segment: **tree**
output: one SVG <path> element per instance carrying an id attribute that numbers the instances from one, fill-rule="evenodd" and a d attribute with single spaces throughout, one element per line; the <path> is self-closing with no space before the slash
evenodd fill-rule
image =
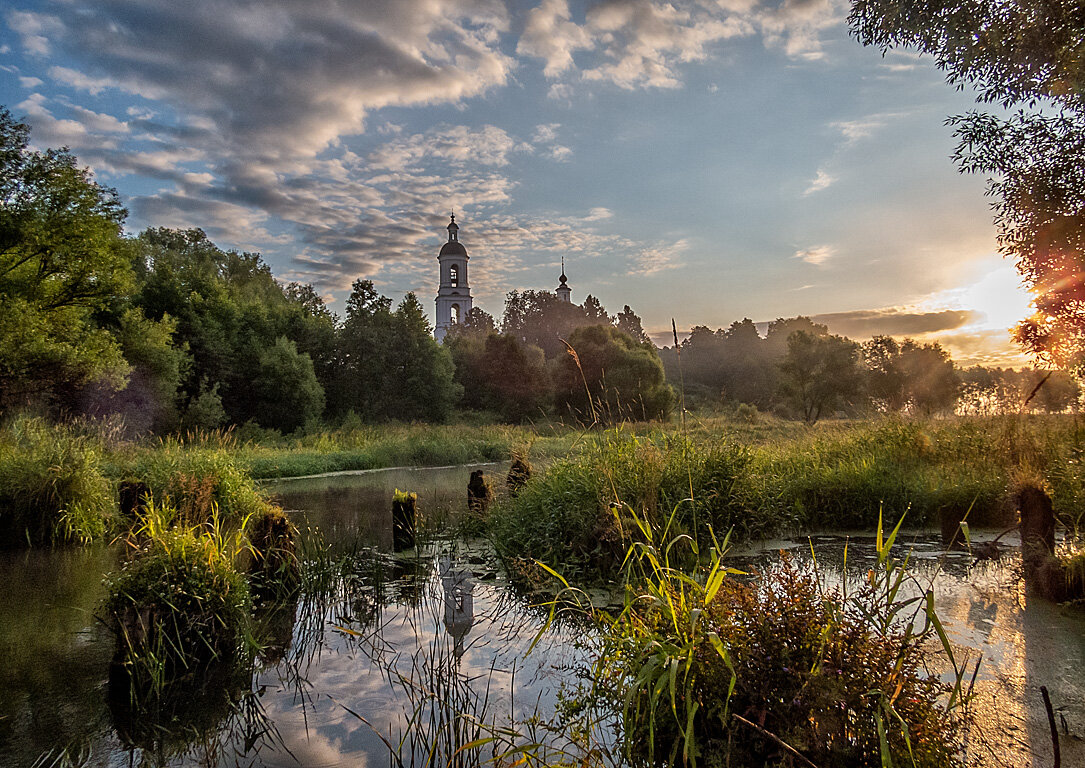
<path id="1" fill-rule="evenodd" d="M 594 325 L 578 328 L 571 333 L 568 342 L 571 348 L 566 355 L 556 360 L 553 373 L 555 402 L 559 410 L 567 411 L 580 421 L 605 423 L 631 419 L 649 419 L 664 418 L 673 406 L 675 394 L 665 380 L 663 368 L 655 349 L 650 343 L 638 343 L 628 335 L 611 326 Z"/>
<path id="2" fill-rule="evenodd" d="M 129 249 L 121 234 L 126 213 L 113 190 L 96 184 L 89 170 L 78 167 L 76 158 L 66 149 L 28 150 L 29 127 L 16 121 L 7 109 L 0 108 L 0 408 L 38 403 L 57 405 L 66 395 L 96 379 L 114 390 L 123 386 L 128 370 L 115 337 L 95 322 L 94 314 L 130 288 L 132 278 Z"/>
<path id="3" fill-rule="evenodd" d="M 336 407 L 342 414 L 352 410 L 368 421 L 389 419 L 442 421 L 447 418 L 454 402 L 460 397 L 460 388 L 454 380 L 452 358 L 448 349 L 437 344 L 422 309 L 413 293 L 408 293 L 396 310 L 392 312 L 390 299 L 379 294 L 370 280 L 356 280 L 347 302 L 345 320 L 339 334 L 339 366 L 335 390 Z"/>
<path id="4" fill-rule="evenodd" d="M 950 118 L 959 142 L 954 158 L 962 172 L 987 174 L 1002 254 L 1014 260 L 1027 285 L 1037 294 L 1035 313 L 1019 325 L 1014 336 L 1029 351 L 1056 364 L 1080 363 L 1085 352 L 1085 69 L 1081 65 L 1082 41 L 1085 36 L 1085 7 L 1077 0 L 908 0 L 854 0 L 849 21 L 860 42 L 886 51 L 896 46 L 910 47 L 932 56 L 951 84 L 974 86 L 979 102 L 1019 108 L 1008 120 L 976 111 Z"/>
<path id="5" fill-rule="evenodd" d="M 515 336 L 521 343 L 541 347 L 548 360 L 565 353 L 563 340 L 567 340 L 574 329 L 591 323 L 583 307 L 562 300 L 553 292 L 528 290 L 522 292 L 512 291 L 507 295 L 504 314 L 501 325 L 502 333 Z"/>
<path id="6" fill-rule="evenodd" d="M 298 352 L 296 344 L 284 336 L 279 336 L 274 345 L 261 352 L 256 375 L 252 382 L 252 396 L 255 404 L 256 421 L 262 426 L 277 429 L 285 433 L 293 432 L 310 420 L 318 418 L 322 414 L 325 403 L 325 394 L 316 377 L 312 361 L 308 354 Z"/>
<path id="7" fill-rule="evenodd" d="M 853 402 L 861 391 L 862 373 L 859 365 L 860 345 L 843 337 L 832 335 L 819 336 L 803 330 L 792 332 L 787 341 L 787 351 L 779 366 L 782 374 L 781 391 L 787 401 L 791 402 L 808 424 L 814 424 L 824 413 L 834 411 Z"/>
<path id="8" fill-rule="evenodd" d="M 937 342 L 922 344 L 906 338 L 900 349 L 899 365 L 906 383 L 908 402 L 913 410 L 929 416 L 936 413 L 952 412 L 959 396 L 961 382 L 950 356 Z"/>
<path id="9" fill-rule="evenodd" d="M 639 343 L 644 343 L 650 341 L 643 328 L 641 318 L 631 309 L 629 305 L 625 305 L 622 312 L 618 313 L 614 320 L 615 327 L 619 330 L 630 335 L 633 339 Z"/>
<path id="10" fill-rule="evenodd" d="M 892 413 L 898 413 L 904 410 L 908 402 L 908 391 L 906 377 L 900 363 L 901 348 L 898 342 L 890 336 L 878 335 L 863 344 L 862 349 L 863 358 L 867 369 L 867 389 L 875 408 Z"/>

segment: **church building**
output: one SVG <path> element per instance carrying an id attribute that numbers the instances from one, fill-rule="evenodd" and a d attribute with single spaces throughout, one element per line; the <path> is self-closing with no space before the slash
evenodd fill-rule
<path id="1" fill-rule="evenodd" d="M 442 247 L 438 256 L 440 275 L 439 289 L 436 298 L 435 337 L 438 342 L 442 342 L 450 327 L 463 321 L 472 307 L 472 300 L 468 278 L 468 255 L 465 247 L 459 241 L 459 228 L 452 213 L 448 227 L 448 240 Z"/>
<path id="2" fill-rule="evenodd" d="M 468 258 L 467 250 L 459 240 L 459 229 L 453 213 L 447 226 L 448 240 L 441 248 L 438 256 L 440 275 L 439 289 L 436 298 L 436 307 L 434 336 L 438 342 L 442 342 L 451 327 L 464 321 L 473 304 L 468 278 Z M 562 257 L 562 271 L 559 285 L 555 290 L 556 295 L 564 302 L 571 302 L 571 288 L 568 286 L 564 268 L 564 257 Z"/>

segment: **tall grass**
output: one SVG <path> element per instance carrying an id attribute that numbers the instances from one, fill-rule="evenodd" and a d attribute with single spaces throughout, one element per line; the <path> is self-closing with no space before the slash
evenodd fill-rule
<path id="1" fill-rule="evenodd" d="M 675 525 L 705 545 L 708 526 L 740 539 L 815 529 L 871 529 L 882 511 L 895 517 L 907 512 L 910 526 L 937 526 L 944 515 L 959 520 L 967 512 L 971 524 L 1009 525 L 1013 520 L 1012 491 L 1022 481 L 1037 482 L 1051 489 L 1056 510 L 1069 525 L 1078 526 L 1085 506 L 1085 435 L 1072 417 L 1005 417 L 922 421 L 885 419 L 796 430 L 744 424 L 728 420 L 695 422 L 685 434 L 668 429 L 640 435 L 624 428 L 585 438 L 579 449 L 531 479 L 514 498 L 505 499 L 492 514 L 492 536 L 503 554 L 613 574 L 627 549 L 634 526 L 610 513 L 613 504 L 625 504 L 654 520 L 686 498 L 694 502 L 680 506 Z"/>
<path id="2" fill-rule="evenodd" d="M 69 426 L 53 426 L 40 418 L 21 416 L 6 423 L 0 431 L 0 547 L 73 541 L 86 542 L 104 534 L 114 510 L 113 485 L 103 474 L 101 466 L 102 447 L 94 437 Z"/>
<path id="3" fill-rule="evenodd" d="M 120 570 L 109 576 L 105 606 L 108 624 L 117 636 L 117 662 L 137 690 L 157 694 L 180 673 L 215 660 L 229 661 L 254 649 L 248 628 L 252 608 L 248 584 L 235 566 L 249 546 L 242 527 L 228 528 L 214 511 L 209 522 L 188 525 L 173 508 L 151 504 L 129 541 L 133 551 Z"/>

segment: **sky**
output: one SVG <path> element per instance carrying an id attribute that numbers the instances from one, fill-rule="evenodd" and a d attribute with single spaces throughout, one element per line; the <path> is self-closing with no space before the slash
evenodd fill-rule
<path id="1" fill-rule="evenodd" d="M 836 0 L 532 0 L 259 0 L 12 0 L 0 14 L 0 102 L 31 126 L 35 147 L 67 146 L 127 205 L 129 233 L 149 227 L 201 227 L 220 247 L 260 252 L 281 280 L 312 283 L 339 313 L 354 280 L 366 277 L 394 301 L 414 290 L 432 317 L 439 247 L 452 209 L 468 252 L 474 303 L 500 318 L 507 291 L 555 288 L 563 255 L 575 302 L 592 293 L 613 313 L 630 304 L 658 343 L 665 343 L 673 317 L 680 329 L 807 315 L 856 340 L 880 333 L 942 342 L 959 363 L 1023 364 L 1006 330 L 1028 313 L 1029 300 L 1011 264 L 999 257 L 984 178 L 959 174 L 950 158 L 956 142 L 944 119 L 976 108 L 972 95 L 950 87 L 928 57 L 864 48 L 847 32 L 847 3 Z"/>

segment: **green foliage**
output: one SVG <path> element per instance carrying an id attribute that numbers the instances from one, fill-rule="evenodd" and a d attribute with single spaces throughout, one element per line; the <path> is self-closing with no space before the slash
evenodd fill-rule
<path id="1" fill-rule="evenodd" d="M 16 406 L 40 405 L 61 406 L 73 390 L 97 380 L 115 389 L 122 385 L 128 370 L 115 339 L 95 322 L 94 313 L 128 290 L 132 281 L 128 252 L 120 232 L 126 214 L 113 190 L 98 185 L 67 150 L 29 151 L 29 127 L 14 120 L 9 111 L 0 107 L 0 411 Z"/>
<path id="2" fill-rule="evenodd" d="M 494 412 L 507 422 L 518 422 L 541 413 L 549 392 L 549 380 L 542 351 L 536 347 L 525 346 L 516 337 L 491 333 L 485 336 L 462 332 L 446 336 L 445 345 L 454 360 L 456 382 L 463 388 L 462 406 L 469 408 Z"/>
<path id="3" fill-rule="evenodd" d="M 201 384 L 198 393 L 189 402 L 181 423 L 183 429 L 190 432 L 204 430 L 215 430 L 225 425 L 227 418 L 219 391 L 219 386 L 217 382 L 208 388 L 208 383 L 205 379 Z"/>
<path id="4" fill-rule="evenodd" d="M 709 541 L 708 525 L 722 531 L 735 527 L 752 536 L 768 532 L 772 523 L 767 517 L 747 515 L 742 502 L 733 492 L 746 473 L 750 457 L 748 449 L 715 439 L 699 446 L 677 435 L 657 432 L 640 438 L 624 430 L 615 430 L 587 444 L 577 455 L 558 460 L 526 482 L 515 497 L 503 500 L 491 514 L 491 536 L 505 556 L 531 558 L 545 562 L 609 573 L 619 564 L 637 527 L 613 510 L 639 508 L 653 525 L 660 525 L 674 506 L 681 510 L 672 524 L 677 530 L 695 533 L 705 542 Z M 696 503 L 679 504 L 692 495 Z"/>
<path id="5" fill-rule="evenodd" d="M 299 354 L 295 343 L 281 335 L 274 345 L 261 353 L 256 376 L 252 383 L 252 393 L 259 406 L 257 419 L 260 424 L 286 432 L 293 432 L 311 420 L 319 418 L 324 409 L 324 392 L 316 377 L 312 361 L 308 354 Z"/>
<path id="6" fill-rule="evenodd" d="M 245 543 L 242 534 L 227 535 L 216 516 L 203 525 L 183 526 L 169 507 L 151 506 L 135 534 L 136 550 L 119 571 L 109 576 L 105 608 L 111 627 L 117 638 L 123 667 L 133 678 L 161 685 L 181 671 L 216 659 L 229 660 L 251 649 L 248 633 L 251 605 L 247 582 L 234 565 Z"/>
<path id="7" fill-rule="evenodd" d="M 343 361 L 330 401 L 339 412 L 355 411 L 366 421 L 395 419 L 443 422 L 451 413 L 453 403 L 460 397 L 460 389 L 453 378 L 453 363 L 448 351 L 436 343 L 421 307 L 414 294 L 408 294 L 393 313 L 389 298 L 379 295 L 370 280 L 357 280 L 347 303 L 346 318 L 339 334 L 339 346 Z"/>
<path id="8" fill-rule="evenodd" d="M 0 432 L 0 548 L 33 544 L 73 541 L 84 542 L 103 536 L 115 506 L 113 485 L 102 473 L 100 447 L 94 439 L 65 427 L 52 427 L 42 418 L 19 417 L 6 424 Z"/>
<path id="9" fill-rule="evenodd" d="M 782 393 L 808 424 L 814 423 L 825 413 L 830 413 L 853 402 L 861 392 L 862 377 L 858 362 L 860 349 L 856 343 L 839 336 L 827 335 L 815 335 L 806 331 L 796 331 L 787 337 L 787 351 L 780 363 Z"/>
<path id="10" fill-rule="evenodd" d="M 553 373 L 555 405 L 561 411 L 566 412 L 582 423 L 613 423 L 626 420 L 664 419 L 674 405 L 674 392 L 666 382 L 663 368 L 655 349 L 650 343 L 639 343 L 618 329 L 604 325 L 578 327 L 568 336 L 569 353 L 557 361 Z"/>
<path id="11" fill-rule="evenodd" d="M 753 581 L 737 581 L 720 556 L 726 545 L 710 548 L 706 564 L 691 573 L 674 565 L 688 542 L 669 525 L 657 526 L 634 514 L 643 540 L 631 546 L 626 562 L 627 598 L 624 611 L 607 626 L 606 640 L 593 669 L 598 693 L 612 700 L 623 716 L 626 751 L 631 760 L 665 764 L 764 765 L 801 755 L 803 763 L 827 766 L 943 766 L 961 763 L 958 740 L 966 716 L 961 712 L 964 670 L 958 668 L 928 595 L 923 603 L 900 592 L 904 570 L 890 555 L 896 530 L 884 541 L 878 524 L 878 565 L 857 593 L 825 590 L 814 571 L 799 569 L 786 558 Z M 926 673 L 927 642 L 939 638 L 957 676 L 950 685 Z"/>
<path id="12" fill-rule="evenodd" d="M 171 511 L 177 520 L 188 525 L 202 524 L 217 515 L 232 524 L 268 511 L 271 507 L 264 494 L 257 487 L 249 474 L 236 459 L 236 443 L 227 437 L 212 436 L 205 440 L 193 435 L 188 442 L 172 438 L 161 440 L 154 448 L 123 457 L 114 470 L 121 475 L 141 481 L 149 487 L 156 504 Z"/>

